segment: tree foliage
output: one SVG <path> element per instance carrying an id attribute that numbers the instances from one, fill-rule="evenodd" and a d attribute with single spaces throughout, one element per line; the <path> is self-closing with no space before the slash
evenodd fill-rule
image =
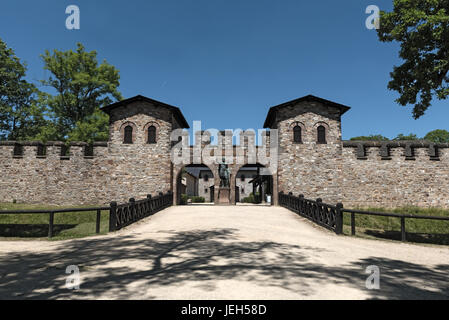
<path id="1" fill-rule="evenodd" d="M 397 141 L 412 140 L 419 140 L 419 139 L 416 134 L 411 133 L 407 135 L 401 133 L 397 135 L 393 140 Z"/>
<path id="2" fill-rule="evenodd" d="M 47 50 L 42 57 L 45 65 L 45 69 L 50 71 L 51 75 L 41 83 L 52 88 L 57 91 L 56 95 L 47 94 L 44 100 L 49 109 L 53 125 L 46 128 L 41 134 L 43 139 L 65 140 L 78 138 L 83 141 L 91 141 L 100 139 L 107 139 L 109 129 L 104 124 L 108 122 L 107 116 L 100 113 L 99 107 L 110 104 L 115 100 L 121 100 L 122 96 L 118 90 L 120 76 L 116 68 L 105 61 L 98 66 L 97 51 L 86 52 L 82 44 L 78 43 L 76 53 L 71 50 L 65 51 L 54 50 L 52 54 Z"/>
<path id="3" fill-rule="evenodd" d="M 428 132 L 422 139 L 436 143 L 449 143 L 449 131 L 441 129 L 439 129 Z M 377 134 L 378 135 L 361 136 L 350 138 L 351 141 L 388 141 L 389 139 L 383 135 Z M 392 140 L 396 141 L 413 140 L 421 140 L 416 134 L 411 133 L 407 135 L 400 133 Z"/>
<path id="4" fill-rule="evenodd" d="M 86 142 L 91 143 L 95 141 L 108 141 L 109 125 L 109 118 L 107 114 L 98 109 L 94 111 L 94 113 L 86 117 L 83 121 L 79 121 L 75 124 L 75 128 L 69 133 L 67 141 L 82 141 Z"/>
<path id="5" fill-rule="evenodd" d="M 437 129 L 427 133 L 424 139 L 435 143 L 449 143 L 449 133 L 447 130 Z"/>
<path id="6" fill-rule="evenodd" d="M 376 135 L 362 136 L 360 136 L 351 138 L 350 140 L 355 141 L 386 141 L 390 140 L 386 137 L 379 134 Z"/>
<path id="7" fill-rule="evenodd" d="M 448 98 L 449 91 L 449 0 L 394 0 L 394 8 L 392 12 L 381 12 L 380 21 L 380 29 L 378 29 L 378 36 L 381 42 L 389 42 L 396 41 L 400 43 L 400 56 L 404 61 L 402 65 L 394 67 L 388 87 L 390 89 L 398 92 L 400 96 L 396 101 L 403 106 L 414 104 L 413 117 L 416 119 L 422 116 L 431 104 L 432 98 L 436 97 L 441 100 Z"/>
<path id="8" fill-rule="evenodd" d="M 44 112 L 42 112 L 42 106 L 39 105 L 39 92 L 35 86 L 24 79 L 26 74 L 26 65 L 17 57 L 12 49 L 7 47 L 6 43 L 0 39 L 0 139 L 17 140 L 24 140 L 34 137 L 40 129 L 46 122 L 44 118 Z"/>

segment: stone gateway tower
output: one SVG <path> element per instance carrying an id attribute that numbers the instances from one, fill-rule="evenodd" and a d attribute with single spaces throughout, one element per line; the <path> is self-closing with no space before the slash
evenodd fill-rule
<path id="1" fill-rule="evenodd" d="M 269 108 L 264 127 L 271 133 L 266 136 L 262 145 L 256 147 L 258 152 L 273 141 L 277 142 L 277 171 L 271 173 L 269 181 L 272 191 L 273 201 L 276 205 L 278 192 L 304 194 L 306 198 L 321 198 L 328 203 L 344 202 L 345 207 L 388 207 L 417 206 L 449 208 L 449 144 L 436 144 L 426 141 L 342 141 L 341 120 L 350 107 L 310 95 Z M 110 117 L 109 142 L 97 142 L 90 146 L 82 142 L 72 142 L 68 146 L 61 142 L 0 141 L 0 202 L 19 202 L 64 205 L 103 204 L 111 201 L 124 202 L 133 197 L 137 199 L 171 190 L 176 202 L 180 195 L 178 185 L 179 177 L 185 165 L 172 163 L 171 158 L 174 143 L 169 140 L 173 130 L 190 128 L 179 108 L 140 95 L 102 108 Z M 237 172 L 249 163 L 230 163 L 230 203 L 234 204 L 237 198 L 234 194 Z M 214 174 L 209 186 L 212 199 L 218 199 L 219 181 L 218 164 L 203 165 Z M 231 155 L 235 161 L 239 150 L 234 146 Z M 221 156 L 220 150 L 211 146 L 212 154 Z M 220 132 L 219 140 L 229 139 L 225 132 Z M 250 136 L 241 137 L 240 142 L 255 138 Z M 210 141 L 201 140 L 201 146 L 210 145 Z"/>
<path id="2" fill-rule="evenodd" d="M 333 102 L 312 96 L 307 96 L 270 108 L 264 126 L 265 128 L 278 129 L 279 140 L 278 189 L 287 192 L 291 192 L 296 195 L 301 193 L 307 196 L 326 199 L 326 201 L 337 203 L 341 198 L 342 163 L 341 116 L 351 108 Z"/>
<path id="3" fill-rule="evenodd" d="M 172 182 L 172 168 L 170 154 L 171 150 L 170 135 L 173 130 L 180 128 L 190 128 L 179 108 L 141 96 L 137 96 L 130 99 L 121 101 L 101 109 L 110 116 L 110 127 L 108 147 L 109 189 L 114 199 L 126 200 L 130 197 L 142 198 L 149 194 L 156 194 L 173 189 Z"/>

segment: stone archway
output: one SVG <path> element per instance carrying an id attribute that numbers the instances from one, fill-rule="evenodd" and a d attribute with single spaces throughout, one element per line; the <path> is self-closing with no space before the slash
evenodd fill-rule
<path id="1" fill-rule="evenodd" d="M 178 181 L 179 175 L 183 168 L 187 166 L 207 166 L 213 174 L 213 181 L 215 187 L 211 190 L 214 194 L 214 203 L 219 205 L 218 198 L 219 200 L 220 182 L 218 168 L 219 170 L 219 163 L 208 161 L 202 161 L 198 164 L 194 164 L 193 158 L 191 155 L 191 164 L 172 164 L 171 169 L 171 189 L 173 193 L 173 203 L 175 204 L 179 203 L 180 193 L 178 189 Z M 235 191 L 236 187 L 236 177 L 240 168 L 246 165 L 254 165 L 269 169 L 269 167 L 259 164 L 248 164 L 248 158 L 245 157 L 243 162 L 239 157 L 234 145 L 233 159 L 229 159 L 228 167 L 230 170 L 230 204 L 235 205 L 236 201 Z M 276 205 L 278 196 L 278 176 L 277 171 L 271 172 L 272 178 L 272 204 Z M 221 158 L 223 155 L 213 149 L 212 150 L 211 156 L 217 156 Z"/>
<path id="2" fill-rule="evenodd" d="M 218 174 L 214 166 L 208 166 L 204 164 L 191 164 L 178 166 L 173 168 L 175 174 L 173 176 L 173 190 L 174 204 L 178 205 L 182 204 L 182 195 L 184 194 L 188 197 L 203 197 L 207 203 L 214 203 L 216 196 L 215 191 L 216 187 L 219 183 L 219 177 L 217 185 L 217 178 Z"/>
<path id="3" fill-rule="evenodd" d="M 258 163 L 254 164 L 247 164 L 240 166 L 235 169 L 235 173 L 233 177 L 234 203 L 241 202 L 246 198 L 248 199 L 252 197 L 251 194 L 253 195 L 257 203 L 268 203 L 272 205 L 277 202 L 277 176 L 269 171 L 265 166 Z"/>

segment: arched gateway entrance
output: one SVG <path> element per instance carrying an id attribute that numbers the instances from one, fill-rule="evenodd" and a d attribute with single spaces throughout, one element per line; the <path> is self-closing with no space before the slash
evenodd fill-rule
<path id="1" fill-rule="evenodd" d="M 191 164 L 183 167 L 179 170 L 176 179 L 176 205 L 182 205 L 190 203 L 208 203 L 213 204 L 215 200 L 215 187 L 214 172 L 207 166 L 203 164 Z"/>
<path id="2" fill-rule="evenodd" d="M 268 168 L 258 163 L 254 164 L 235 164 L 230 163 L 228 166 L 230 173 L 229 200 L 229 204 L 233 205 L 243 202 L 245 198 L 252 196 L 254 200 L 248 203 L 256 203 L 277 204 L 277 172 L 271 173 Z M 204 203 L 217 204 L 223 204 L 219 202 L 220 192 L 220 188 L 219 165 L 214 163 L 209 165 L 201 164 L 194 164 L 173 166 L 173 191 L 174 201 L 177 205 L 184 204 L 183 199 L 189 198 L 200 197 L 204 198 Z"/>
<path id="3" fill-rule="evenodd" d="M 270 132 L 265 131 L 261 136 L 261 145 L 255 145 L 255 137 L 253 132 L 240 133 L 240 145 L 233 144 L 233 132 L 229 130 L 218 132 L 217 144 L 212 144 L 210 132 L 206 131 L 196 131 L 194 145 L 189 145 L 188 132 L 184 131 L 179 133 L 178 143 L 172 148 L 172 158 L 171 183 L 174 199 L 174 203 L 179 204 L 183 203 L 182 199 L 191 196 L 202 196 L 205 202 L 223 205 L 234 205 L 242 200 L 242 192 L 236 192 L 237 189 L 241 190 L 241 183 L 236 181 L 239 171 L 253 168 L 253 175 L 244 178 L 246 183 L 250 183 L 251 187 L 243 189 L 255 196 L 255 203 L 266 202 L 277 205 L 277 195 L 278 191 L 277 184 L 277 151 L 276 147 L 277 136 L 272 136 Z M 186 187 L 190 179 L 190 188 Z"/>
<path id="4" fill-rule="evenodd" d="M 273 175 L 262 165 L 258 163 L 256 164 L 248 164 L 241 167 L 235 175 L 235 203 L 250 203 L 259 204 L 263 203 L 273 205 Z"/>

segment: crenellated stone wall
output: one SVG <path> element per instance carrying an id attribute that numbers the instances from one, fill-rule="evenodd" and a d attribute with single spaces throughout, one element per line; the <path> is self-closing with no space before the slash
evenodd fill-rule
<path id="1" fill-rule="evenodd" d="M 278 141 L 277 171 L 271 172 L 273 179 L 273 201 L 276 205 L 278 191 L 302 194 L 307 198 L 321 198 L 327 203 L 343 202 L 345 207 L 391 207 L 412 206 L 449 208 L 449 144 L 434 144 L 423 141 L 385 141 L 379 142 L 341 141 L 341 116 L 350 108 L 317 97 L 307 96 L 270 109 L 265 125 L 272 130 L 277 129 L 264 137 L 262 145 L 253 148 L 257 154 L 264 154 L 271 159 L 273 155 L 270 142 Z M 189 128 L 179 109 L 141 96 L 137 96 L 103 108 L 110 115 L 110 137 L 108 142 L 96 142 L 93 147 L 93 156 L 86 152 L 87 143 L 71 142 L 68 157 L 61 154 L 63 142 L 49 142 L 45 144 L 46 155 L 38 155 L 38 150 L 42 151 L 43 144 L 39 142 L 20 142 L 21 156 L 14 156 L 17 143 L 13 141 L 0 142 L 0 202 L 34 203 L 56 205 L 88 205 L 107 204 L 111 201 L 124 202 L 133 197 L 137 199 L 171 190 L 176 203 L 180 193 L 177 187 L 185 163 L 173 164 L 171 158 L 172 143 L 169 138 L 174 129 Z M 231 204 L 235 201 L 236 176 L 242 167 L 250 162 L 248 155 L 253 147 L 247 147 L 245 141 L 254 140 L 254 133 L 248 132 L 240 137 L 241 146 L 229 148 L 229 153 L 234 162 L 228 166 L 231 172 Z M 220 182 L 217 163 L 209 164 L 200 152 L 198 161 L 208 166 L 212 173 L 208 185 L 215 184 L 214 199 L 218 199 L 218 187 Z M 207 136 L 197 145 L 209 148 L 210 154 L 221 158 L 225 154 L 215 146 L 210 145 L 210 140 Z M 318 126 L 325 127 L 325 143 L 318 143 Z M 149 126 L 155 126 L 156 142 L 148 141 Z M 295 142 L 293 134 L 295 125 L 301 128 L 301 141 Z M 132 130 L 131 143 L 125 143 L 125 129 L 128 125 Z M 225 137 L 222 131 L 218 141 L 226 139 L 232 143 L 232 135 Z M 196 146 L 190 146 L 192 164 L 195 156 Z"/>
<path id="2" fill-rule="evenodd" d="M 365 142 L 343 141 L 343 171 L 341 189 L 341 200 L 346 207 L 402 207 L 406 206 L 437 207 L 449 208 L 449 144 L 433 144 L 428 142 L 414 141 L 399 141 Z"/>
<path id="3" fill-rule="evenodd" d="M 107 187 L 110 169 L 108 161 L 108 152 L 107 143 L 95 143 L 93 156 L 84 156 L 85 143 L 71 143 L 68 156 L 61 156 L 62 142 L 50 142 L 45 144 L 46 156 L 37 156 L 38 142 L 22 142 L 23 156 L 13 156 L 15 142 L 9 141 L 0 143 L 0 202 L 11 202 L 16 201 L 20 203 L 37 203 L 57 205 L 62 205 L 74 204 L 78 205 L 91 204 L 102 204 L 109 201 L 109 191 Z"/>
<path id="4" fill-rule="evenodd" d="M 23 152 L 21 156 L 14 156 L 14 146 L 19 143 L 12 141 L 0 142 L 0 202 L 38 203 L 54 205 L 84 205 L 109 204 L 110 201 L 125 202 L 131 197 L 138 199 L 150 194 L 155 195 L 172 189 L 172 170 L 170 154 L 170 135 L 173 129 L 182 127 L 170 108 L 160 106 L 141 99 L 116 107 L 108 112 L 110 116 L 110 137 L 108 142 L 96 142 L 93 147 L 93 156 L 84 156 L 87 143 L 71 142 L 68 156 L 61 156 L 62 142 L 49 142 L 45 144 L 46 156 L 38 156 L 38 146 L 42 142 L 20 142 Z M 132 128 L 132 144 L 124 144 L 124 129 L 129 124 Z M 148 129 L 151 125 L 156 127 L 156 143 L 148 143 Z"/>
<path id="5" fill-rule="evenodd" d="M 302 194 L 307 198 L 313 199 L 320 198 L 327 203 L 334 204 L 341 202 L 347 207 L 395 207 L 412 206 L 449 208 L 449 144 L 435 144 L 425 141 L 341 141 L 341 120 L 342 108 L 328 101 L 321 102 L 319 98 L 313 97 L 283 105 L 268 117 L 270 128 L 279 130 L 279 143 L 278 190 L 296 195 Z M 317 125 L 323 125 L 326 129 L 326 144 L 318 144 Z M 301 127 L 302 142 L 294 142 L 293 129 L 297 125 Z"/>

